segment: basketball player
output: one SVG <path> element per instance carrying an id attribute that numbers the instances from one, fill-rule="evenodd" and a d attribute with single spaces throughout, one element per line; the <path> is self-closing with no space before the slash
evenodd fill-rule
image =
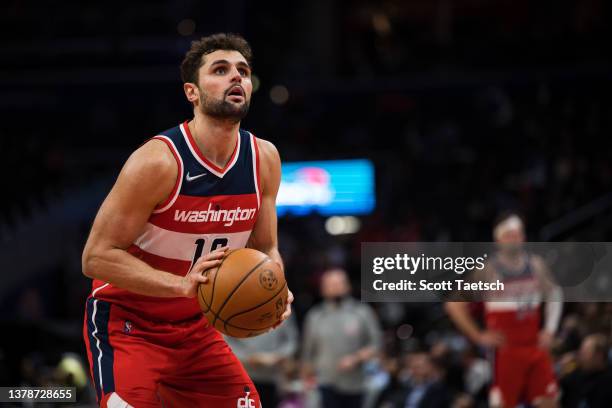
<path id="1" fill-rule="evenodd" d="M 83 273 L 94 280 L 86 306 L 84 334 L 93 382 L 102 407 L 260 407 L 258 394 L 247 374 L 220 334 L 205 321 L 195 298 L 198 284 L 208 282 L 201 272 L 219 265 L 227 249 L 248 246 L 263 251 L 283 267 L 277 244 L 277 224 L 275 201 L 280 181 L 280 158 L 273 145 L 239 128 L 248 111 L 252 91 L 250 46 L 241 36 L 217 34 L 194 41 L 181 66 L 184 93 L 193 106 L 194 117 L 154 137 L 136 150 L 126 162 L 115 184 L 99 210 L 83 253 Z M 290 292 L 283 320 L 290 315 L 293 296 Z"/>
<path id="2" fill-rule="evenodd" d="M 515 214 L 509 214 L 502 217 L 494 228 L 494 240 L 502 245 L 478 276 L 478 280 L 492 282 L 498 279 L 504 283 L 505 298 L 496 299 L 488 295 L 484 302 L 486 330 L 481 330 L 471 316 L 468 303 L 450 302 L 445 305 L 451 319 L 468 338 L 491 351 L 494 356 L 493 381 L 489 396 L 489 407 L 513 408 L 521 401 L 540 408 L 557 407 L 558 388 L 548 350 L 559 323 L 562 308 L 560 288 L 552 282 L 545 262 L 539 257 L 529 253 L 522 247 L 525 237 L 523 221 Z M 545 320 L 542 330 L 540 323 L 540 304 L 546 300 Z"/>

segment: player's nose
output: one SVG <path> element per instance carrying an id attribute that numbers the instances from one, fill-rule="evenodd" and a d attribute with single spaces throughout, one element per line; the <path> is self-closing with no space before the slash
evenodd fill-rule
<path id="1" fill-rule="evenodd" d="M 231 69 L 231 81 L 234 82 L 241 83 L 242 81 L 242 76 L 236 66 L 233 66 Z"/>

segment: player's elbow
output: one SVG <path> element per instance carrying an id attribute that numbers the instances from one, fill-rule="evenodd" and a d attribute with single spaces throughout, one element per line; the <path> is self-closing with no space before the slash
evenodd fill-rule
<path id="1" fill-rule="evenodd" d="M 102 258 L 99 252 L 92 248 L 86 247 L 83 252 L 82 259 L 82 273 L 87 277 L 93 279 L 99 278 L 100 265 L 102 262 Z"/>

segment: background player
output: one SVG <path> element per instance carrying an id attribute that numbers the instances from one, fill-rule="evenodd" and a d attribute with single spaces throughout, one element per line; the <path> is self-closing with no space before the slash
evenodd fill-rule
<path id="1" fill-rule="evenodd" d="M 471 316 L 468 307 L 468 303 L 450 302 L 445 305 L 448 314 L 460 330 L 473 341 L 494 351 L 493 366 L 494 377 L 490 395 L 490 407 L 513 407 L 522 401 L 541 407 L 556 407 L 557 386 L 548 350 L 558 326 L 562 307 L 560 289 L 551 282 L 547 267 L 542 259 L 524 250 L 521 244 L 525 241 L 524 224 L 517 214 L 508 214 L 500 218 L 493 230 L 495 241 L 501 244 L 497 253 L 486 265 L 478 279 L 488 281 L 503 280 L 505 287 L 504 294 L 510 293 L 511 298 L 499 299 L 486 298 L 484 304 L 486 330 L 481 330 Z M 544 328 L 540 331 L 540 304 L 547 299 Z"/>
<path id="2" fill-rule="evenodd" d="M 249 246 L 265 252 L 282 266 L 277 246 L 277 226 L 275 199 L 280 184 L 280 158 L 274 146 L 240 129 L 240 121 L 248 112 L 252 89 L 249 44 L 237 35 L 217 34 L 194 41 L 181 66 L 185 95 L 193 105 L 194 118 L 155 137 L 135 151 L 124 166 L 114 186 L 98 212 L 83 254 L 83 273 L 94 279 L 92 292 L 87 301 L 84 334 L 92 375 L 100 405 L 150 407 L 169 406 L 259 407 L 258 395 L 246 373 L 219 333 L 207 324 L 194 298 L 198 284 L 208 282 L 200 273 L 219 264 L 227 249 Z M 290 315 L 289 304 L 283 318 Z"/>

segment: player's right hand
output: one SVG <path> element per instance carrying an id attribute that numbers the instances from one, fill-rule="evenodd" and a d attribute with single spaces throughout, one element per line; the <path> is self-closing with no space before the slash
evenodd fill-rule
<path id="1" fill-rule="evenodd" d="M 484 347 L 490 347 L 492 348 L 502 346 L 505 342 L 505 337 L 500 332 L 494 331 L 488 331 L 488 330 L 480 333 L 477 339 L 478 344 Z"/>
<path id="2" fill-rule="evenodd" d="M 217 249 L 199 258 L 193 266 L 188 274 L 182 278 L 180 292 L 183 297 L 188 297 L 192 298 L 196 296 L 198 285 L 202 283 L 208 283 L 209 279 L 204 272 L 221 264 L 222 261 L 229 247 L 225 246 Z"/>

